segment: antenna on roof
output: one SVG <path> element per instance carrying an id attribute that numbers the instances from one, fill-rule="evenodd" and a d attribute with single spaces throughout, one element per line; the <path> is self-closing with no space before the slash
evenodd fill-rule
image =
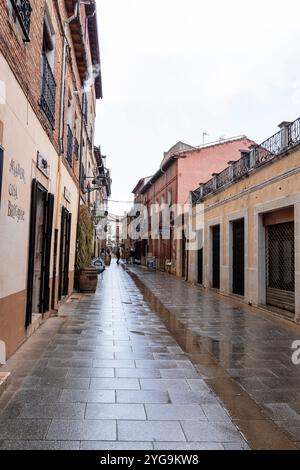
<path id="1" fill-rule="evenodd" d="M 205 137 L 210 135 L 206 132 L 204 132 L 202 133 L 203 141 L 203 145 L 205 145 Z"/>

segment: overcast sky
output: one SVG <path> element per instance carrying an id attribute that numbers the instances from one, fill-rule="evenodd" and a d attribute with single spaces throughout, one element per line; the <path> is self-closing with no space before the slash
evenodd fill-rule
<path id="1" fill-rule="evenodd" d="M 278 124 L 284 120 L 293 120 L 300 116 L 300 58 L 299 54 L 300 34 L 299 22 L 300 14 L 300 0 L 252 0 L 247 2 L 239 0 L 97 0 L 104 99 L 98 105 L 96 140 L 108 158 L 107 165 L 112 169 L 113 185 L 112 200 L 132 200 L 132 188 L 141 177 L 153 174 L 158 168 L 164 152 L 180 140 L 192 145 L 201 145 L 203 131 L 208 133 L 207 141 L 244 134 L 259 143 L 276 132 Z M 110 212 L 121 213 L 126 206 L 110 203 Z"/>

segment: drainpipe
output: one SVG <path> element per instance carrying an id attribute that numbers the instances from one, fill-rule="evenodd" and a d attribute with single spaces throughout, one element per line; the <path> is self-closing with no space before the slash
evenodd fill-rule
<path id="1" fill-rule="evenodd" d="M 66 35 L 67 28 L 73 20 L 78 17 L 80 4 L 80 0 L 78 0 L 75 7 L 74 13 L 71 17 L 67 18 L 64 22 L 64 39 L 63 54 L 62 69 L 61 82 L 62 84 L 61 89 L 60 112 L 60 129 L 59 136 L 60 154 L 64 153 L 63 152 L 64 127 L 63 123 L 64 111 L 64 104 L 65 88 L 66 66 L 66 55 L 67 47 L 68 43 Z"/>
<path id="2" fill-rule="evenodd" d="M 64 104 L 65 88 L 66 66 L 66 54 L 68 42 L 67 40 L 66 33 L 68 25 L 75 19 L 77 18 L 79 14 L 80 0 L 78 0 L 75 7 L 73 15 L 65 20 L 64 19 L 63 34 L 64 34 L 63 41 L 63 55 L 62 59 L 61 80 L 60 112 L 59 125 L 59 153 L 58 170 L 57 193 L 56 219 L 55 224 L 56 229 L 59 229 L 60 207 L 60 201 L 62 178 L 62 157 L 64 149 L 63 150 L 64 130 Z"/>

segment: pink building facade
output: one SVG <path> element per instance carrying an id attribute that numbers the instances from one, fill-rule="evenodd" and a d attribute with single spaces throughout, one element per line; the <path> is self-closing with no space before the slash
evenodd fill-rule
<path id="1" fill-rule="evenodd" d="M 141 180 L 134 190 L 135 201 L 143 203 L 147 206 L 149 216 L 148 231 L 148 239 L 137 241 L 136 248 L 142 263 L 146 263 L 147 257 L 155 257 L 157 269 L 167 270 L 179 276 L 186 277 L 186 242 L 184 234 L 181 240 L 175 240 L 174 233 L 174 218 L 176 214 L 171 214 L 171 226 L 169 239 L 163 239 L 162 232 L 162 214 L 153 214 L 152 206 L 156 204 L 167 204 L 170 208 L 176 204 L 184 206 L 189 203 L 189 194 L 201 184 L 209 180 L 213 174 L 218 174 L 227 167 L 229 161 L 235 161 L 239 159 L 242 152 L 248 151 L 254 143 L 245 136 L 240 137 L 196 148 L 181 142 L 178 143 L 165 153 L 159 169 L 152 177 Z M 151 229 L 155 215 L 159 220 L 159 229 L 157 237 L 151 238 Z"/>

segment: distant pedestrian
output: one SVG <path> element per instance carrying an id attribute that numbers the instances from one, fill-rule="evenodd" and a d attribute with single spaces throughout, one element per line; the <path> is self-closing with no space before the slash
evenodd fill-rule
<path id="1" fill-rule="evenodd" d="M 134 264 L 135 252 L 135 251 L 132 247 L 130 250 L 130 264 Z"/>
<path id="2" fill-rule="evenodd" d="M 120 250 L 118 247 L 116 253 L 117 261 L 118 266 L 119 264 L 121 255 Z"/>

